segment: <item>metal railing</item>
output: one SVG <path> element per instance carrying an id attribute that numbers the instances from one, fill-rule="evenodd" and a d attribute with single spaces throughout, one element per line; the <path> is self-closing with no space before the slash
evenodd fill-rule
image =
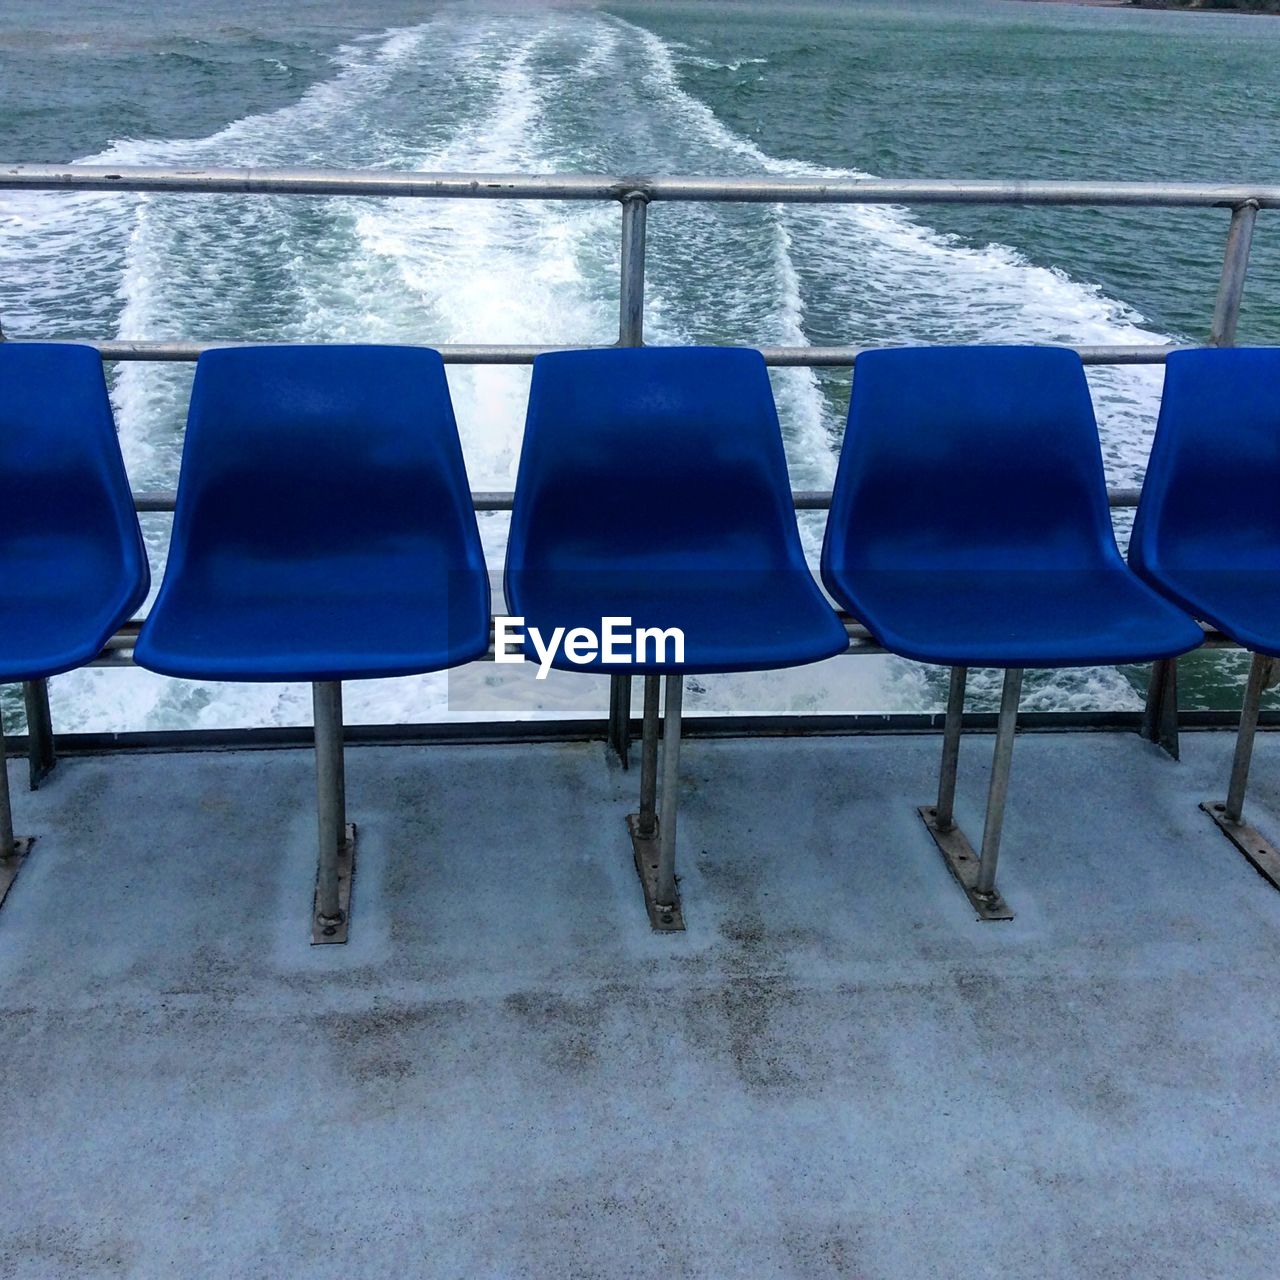
<path id="1" fill-rule="evenodd" d="M 1129 182 L 660 177 L 571 175 L 473 175 L 317 169 L 199 169 L 16 164 L 0 167 L 0 190 L 373 197 L 431 199 L 613 201 L 621 206 L 618 346 L 643 346 L 647 209 L 654 202 L 719 202 L 785 204 L 954 204 L 1150 208 L 1225 208 L 1231 215 L 1208 345 L 1234 344 L 1255 221 L 1260 209 L 1280 207 L 1280 185 Z M 113 361 L 194 361 L 206 347 L 235 344 L 126 339 L 100 340 L 79 338 Z M 446 364 L 518 365 L 531 363 L 538 354 L 564 345 L 438 345 Z M 852 367 L 865 347 L 774 346 L 761 348 L 767 364 L 780 367 Z M 1158 365 L 1177 345 L 1094 345 L 1075 348 L 1087 365 Z M 1151 736 L 1172 717 L 1176 731 L 1176 696 L 1171 664 L 1157 664 L 1148 706 Z M 613 677 L 609 737 L 625 756 L 626 719 L 630 704 L 629 677 Z M 103 665 L 127 664 L 136 624 L 122 630 L 97 661 Z M 488 490 L 472 495 L 478 511 L 509 510 L 513 494 Z M 139 512 L 172 511 L 173 492 L 136 493 Z M 794 496 L 797 509 L 820 510 L 830 507 L 829 491 L 797 491 Z M 850 620 L 850 652 L 879 652 L 865 630 Z M 1136 506 L 1138 489 L 1110 490 L 1112 507 Z M 1230 645 L 1224 637 L 1211 632 L 1210 644 Z"/>

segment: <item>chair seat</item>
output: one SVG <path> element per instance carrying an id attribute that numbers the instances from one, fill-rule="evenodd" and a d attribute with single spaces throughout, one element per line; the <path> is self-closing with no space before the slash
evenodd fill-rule
<path id="1" fill-rule="evenodd" d="M 483 656 L 489 645 L 489 614 L 483 577 L 470 573 L 425 573 L 419 563 L 399 575 L 387 574 L 384 565 L 361 572 L 361 561 L 352 561 L 340 575 L 331 565 L 282 568 L 275 580 L 259 571 L 191 572 L 170 580 L 140 634 L 135 653 L 140 664 L 164 674 L 194 679 L 249 681 L 320 681 L 400 676 L 444 669 Z"/>
<path id="2" fill-rule="evenodd" d="M 120 599 L 86 604 L 82 597 L 71 599 L 6 591 L 0 601 L 0 684 L 48 678 L 80 667 L 96 658 L 123 618 L 142 602 L 146 587 L 142 585 L 135 600 Z"/>
<path id="3" fill-rule="evenodd" d="M 684 634 L 684 662 L 606 662 L 599 656 L 587 663 L 571 663 L 560 648 L 552 665 L 561 670 L 627 671 L 642 674 L 711 674 L 773 669 L 805 664 L 839 654 L 849 646 L 845 628 L 807 571 L 656 571 L 644 570 L 558 572 L 549 570 L 508 573 L 507 593 L 511 611 L 548 638 L 555 627 L 585 627 L 598 634 L 605 617 L 631 618 L 631 627 L 680 628 Z M 526 655 L 537 659 L 532 643 L 525 643 Z"/>
<path id="4" fill-rule="evenodd" d="M 1211 624 L 1249 650 L 1271 657 L 1280 656 L 1280 568 L 1217 569 L 1200 567 L 1193 569 L 1172 568 L 1162 565 L 1160 571 L 1161 589 L 1195 616 Z"/>
<path id="5" fill-rule="evenodd" d="M 1198 646 L 1204 638 L 1197 624 L 1126 570 L 1100 568 L 1081 571 L 1008 572 L 951 570 L 851 571 L 838 586 L 837 597 L 890 652 L 918 661 L 951 666 L 996 667 L 1065 667 L 1140 662 L 1175 656 Z"/>

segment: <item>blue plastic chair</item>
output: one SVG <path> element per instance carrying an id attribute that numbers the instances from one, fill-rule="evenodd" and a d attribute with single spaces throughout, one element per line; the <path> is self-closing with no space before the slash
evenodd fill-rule
<path id="1" fill-rule="evenodd" d="M 1198 646 L 1203 635 L 1195 623 L 1128 571 L 1112 532 L 1099 439 L 1082 363 L 1065 348 L 994 346 L 881 350 L 859 356 L 822 558 L 822 578 L 833 597 L 858 617 L 887 649 L 906 658 L 953 667 L 938 805 L 920 810 L 946 860 L 984 919 L 1011 915 L 995 887 L 995 872 L 1023 668 L 1130 663 L 1170 657 Z M 981 858 L 954 822 L 953 804 L 966 672 L 971 665 L 1006 669 Z"/>
<path id="2" fill-rule="evenodd" d="M 370 346 L 278 347 L 217 348 L 200 356 L 193 388 L 168 562 L 161 590 L 135 646 L 137 662 L 163 674 L 202 680 L 313 682 L 320 807 L 320 865 L 314 940 L 344 940 L 354 833 L 345 820 L 341 735 L 341 680 L 430 672 L 469 662 L 488 651 L 490 618 L 488 580 L 441 356 L 427 349 Z"/>
<path id="3" fill-rule="evenodd" d="M 1280 852 L 1242 817 L 1261 695 L 1280 651 L 1280 394 L 1280 348 L 1183 350 L 1168 355 L 1160 415 L 1129 550 L 1129 561 L 1135 572 L 1193 615 L 1212 624 L 1254 654 L 1245 695 L 1227 800 L 1201 805 L 1264 875 L 1280 888 Z"/>
<path id="4" fill-rule="evenodd" d="M 609 662 L 600 654 L 576 664 L 562 651 L 553 665 L 572 670 L 644 672 L 646 677 L 640 813 L 630 820 L 654 927 L 681 928 L 675 877 L 676 784 L 683 675 L 763 670 L 815 662 L 846 650 L 848 635 L 808 570 L 799 538 L 779 425 L 765 363 L 757 351 L 722 348 L 647 348 L 551 353 L 535 361 L 506 562 L 505 586 L 509 610 L 547 636 L 557 627 L 600 630 L 606 617 L 630 618 L 632 627 L 682 630 L 684 653 L 647 647 L 643 661 Z M 666 676 L 662 812 L 656 813 L 658 676 Z"/>
<path id="5" fill-rule="evenodd" d="M 0 530 L 0 683 L 42 680 L 87 664 L 100 653 L 111 636 L 144 601 L 149 587 L 148 563 L 119 446 L 100 356 L 87 345 L 0 343 L 0 476 L 7 500 Z M 0 902 L 31 840 L 14 838 L 0 727 L 0 867 Z"/>

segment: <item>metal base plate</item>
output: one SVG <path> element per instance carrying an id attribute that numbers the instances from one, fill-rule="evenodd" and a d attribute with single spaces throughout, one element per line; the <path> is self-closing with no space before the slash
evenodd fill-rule
<path id="1" fill-rule="evenodd" d="M 6 858 L 0 858 L 0 905 L 2 905 L 21 868 L 30 852 L 36 837 L 22 837 L 15 840 L 14 852 Z M 0 759 L 0 767 L 4 763 Z"/>
<path id="2" fill-rule="evenodd" d="M 1013 913 L 997 889 L 987 896 L 978 892 L 977 885 L 979 859 L 961 828 L 956 824 L 946 830 L 939 829 L 936 806 L 923 806 L 917 810 L 934 840 L 948 867 L 957 881 L 964 890 L 979 919 L 985 921 L 1013 920 Z"/>
<path id="3" fill-rule="evenodd" d="M 1224 802 L 1204 802 L 1199 807 L 1207 813 L 1245 856 L 1260 874 L 1274 886 L 1280 889 L 1280 853 L 1270 841 L 1248 822 L 1234 822 L 1227 818 L 1225 812 L 1226 807 Z"/>
<path id="4" fill-rule="evenodd" d="M 356 824 L 348 823 L 345 827 L 346 836 L 338 855 L 339 903 L 341 919 L 335 923 L 322 921 L 319 916 L 318 885 L 316 897 L 313 903 L 313 920 L 312 945 L 342 944 L 347 942 L 350 917 L 350 909 L 356 842 Z"/>
<path id="5" fill-rule="evenodd" d="M 686 930 L 678 890 L 674 905 L 660 907 L 656 900 L 657 867 L 659 842 L 657 822 L 652 837 L 644 837 L 638 834 L 639 814 L 629 814 L 627 818 L 627 825 L 632 841 L 636 869 L 641 882 L 651 926 L 656 932 L 677 932 Z"/>

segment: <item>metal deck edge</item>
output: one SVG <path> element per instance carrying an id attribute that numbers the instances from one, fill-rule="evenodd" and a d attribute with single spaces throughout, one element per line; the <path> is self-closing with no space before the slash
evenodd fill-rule
<path id="1" fill-rule="evenodd" d="M 606 719 L 582 719 L 358 725 L 344 726 L 345 745 L 448 744 L 469 745 L 605 741 L 608 727 Z M 132 751 L 151 752 L 292 749 L 313 746 L 313 729 L 309 725 L 220 729 L 158 730 L 56 734 L 58 755 L 93 755 Z M 943 729 L 943 713 L 908 713 L 796 716 L 687 716 L 682 735 L 687 739 L 763 737 L 852 736 L 883 734 L 937 734 Z M 1018 733 L 1142 731 L 1142 711 L 1109 712 L 1020 712 Z M 1185 731 L 1236 729 L 1240 716 L 1232 711 L 1193 711 L 1180 713 L 1180 728 Z M 997 713 L 983 712 L 964 716 L 965 732 L 994 731 Z M 16 756 L 28 752 L 27 735 L 13 734 L 5 738 L 10 753 Z M 1266 711 L 1259 718 L 1259 729 L 1280 729 L 1280 711 Z M 642 722 L 637 718 L 630 723 L 633 736 L 639 736 Z"/>

